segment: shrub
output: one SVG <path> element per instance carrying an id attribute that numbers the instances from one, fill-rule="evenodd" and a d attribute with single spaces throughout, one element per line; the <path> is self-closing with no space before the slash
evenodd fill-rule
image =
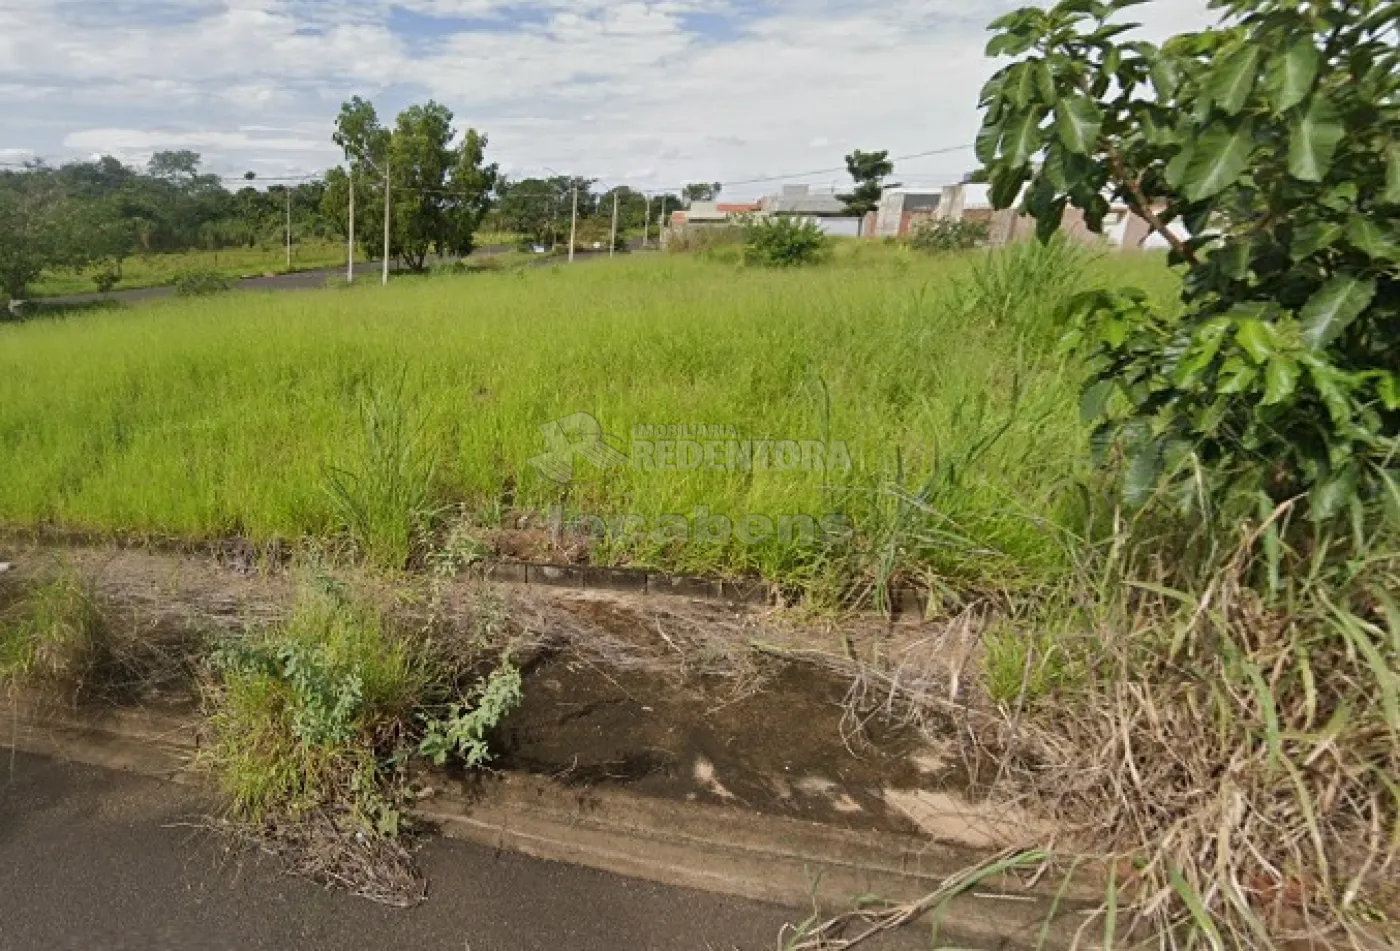
<path id="1" fill-rule="evenodd" d="M 440 654 L 434 644 L 394 630 L 374 606 L 350 599 L 335 583 L 325 579 L 303 596 L 287 622 L 216 652 L 206 671 L 205 694 L 213 741 L 201 755 L 201 764 L 215 773 L 239 825 L 277 847 L 299 873 L 351 887 L 364 896 L 395 904 L 410 904 L 422 897 L 421 878 L 400 839 L 408 801 L 407 764 L 420 750 L 440 765 L 457 756 L 470 768 L 490 760 L 487 735 L 520 700 L 520 674 L 506 661 L 466 694 L 458 694 L 458 659 Z"/>
<path id="2" fill-rule="evenodd" d="M 822 260 L 829 248 L 829 238 L 813 221 L 783 216 L 760 219 L 746 224 L 743 230 L 745 246 L 744 259 L 746 263 L 769 267 L 781 267 L 811 264 Z"/>
<path id="3" fill-rule="evenodd" d="M 937 253 L 969 250 L 981 246 L 988 240 L 990 229 L 986 222 L 948 219 L 928 219 L 916 225 L 909 237 L 909 245 L 916 250 L 932 253 Z"/>
<path id="4" fill-rule="evenodd" d="M 184 270 L 176 274 L 171 283 L 177 296 L 188 297 L 208 296 L 229 291 L 234 287 L 234 281 L 216 270 L 202 267 L 197 267 Z"/>

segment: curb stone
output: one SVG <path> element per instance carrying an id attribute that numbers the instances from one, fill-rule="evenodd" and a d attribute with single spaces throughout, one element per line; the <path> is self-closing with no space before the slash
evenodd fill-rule
<path id="1" fill-rule="evenodd" d="M 613 787 L 572 788 L 545 777 L 516 773 L 482 774 L 461 781 L 433 772 L 435 791 L 413 810 L 450 838 L 668 885 L 810 910 L 814 899 L 835 910 L 848 908 L 858 895 L 877 895 L 888 901 L 913 901 L 935 890 L 951 876 L 992 856 L 978 851 L 896 834 L 849 830 L 783 817 L 764 816 L 734 807 L 651 798 Z M 188 766 L 201 743 L 204 728 L 198 717 L 137 710 L 86 711 L 45 706 L 21 698 L 0 713 L 0 730 L 22 751 L 144 775 L 203 789 L 208 783 Z M 943 946 L 1004 951 L 1069 948 L 1082 912 L 1092 905 L 1076 895 L 1058 902 L 1059 914 L 1040 945 L 1043 922 L 1056 906 L 1052 890 L 1028 891 L 1006 878 L 987 881 L 949 903 L 939 926 Z"/>

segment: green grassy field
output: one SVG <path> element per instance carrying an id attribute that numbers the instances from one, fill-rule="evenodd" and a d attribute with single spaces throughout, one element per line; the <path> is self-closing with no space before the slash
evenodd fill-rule
<path id="1" fill-rule="evenodd" d="M 1025 267 L 989 268 L 981 256 L 928 258 L 885 247 L 851 245 L 823 267 L 774 273 L 680 255 L 627 258 L 525 270 L 404 280 L 390 287 L 152 302 L 136 308 L 0 327 L 0 524 L 266 540 L 331 535 L 345 522 L 333 470 L 350 469 L 367 484 L 411 455 L 405 441 L 367 451 L 365 407 L 409 434 L 435 463 L 428 495 L 434 505 L 462 501 L 489 523 L 506 511 L 541 512 L 559 503 L 572 513 L 694 516 L 701 507 L 730 517 L 841 514 L 849 518 L 867 559 L 908 573 L 935 572 L 964 584 L 1032 581 L 1060 570 L 1064 551 L 1051 526 L 1071 520 L 1068 486 L 1085 469 L 1085 434 L 1078 417 L 1075 371 L 1056 357 L 1049 311 L 1058 295 L 1083 283 L 1133 282 L 1169 295 L 1174 280 L 1158 257 L 1101 258 L 1076 278 L 1055 262 L 1035 287 L 1016 287 Z M 726 426 L 738 440 L 844 440 L 853 463 L 849 471 L 644 471 L 624 465 L 604 471 L 580 459 L 567 489 L 543 478 L 530 461 L 548 449 L 540 426 L 577 413 L 591 413 L 625 453 L 635 426 Z M 800 583 L 831 569 L 827 552 L 776 541 L 674 544 L 649 537 L 605 546 L 601 559 L 689 570 L 752 572 Z"/>
<path id="2" fill-rule="evenodd" d="M 193 251 L 133 256 L 124 263 L 122 277 L 114 289 L 123 290 L 166 285 L 182 272 L 196 269 L 213 271 L 233 279 L 249 276 L 288 272 L 285 247 L 277 246 L 264 248 L 235 248 L 216 251 Z M 86 272 L 59 271 L 46 273 L 30 289 L 31 297 L 40 298 L 92 293 L 97 291 L 92 275 Z M 339 242 L 309 241 L 294 245 L 291 271 L 299 271 L 345 265 L 345 246 Z"/>
<path id="3" fill-rule="evenodd" d="M 122 277 L 113 290 L 125 290 L 167 285 L 181 272 L 197 269 L 213 271 L 232 279 L 270 274 L 288 273 L 285 247 L 277 246 L 223 249 L 216 251 L 193 251 L 133 256 L 124 263 Z M 293 247 L 291 272 L 346 266 L 346 255 L 344 242 L 317 240 L 298 242 Z M 97 290 L 92 274 L 87 272 L 57 271 L 44 274 L 30 289 L 31 297 L 42 298 L 92 293 Z M 477 234 L 477 246 L 484 247 L 512 244 L 519 238 L 513 234 L 489 232 Z"/>

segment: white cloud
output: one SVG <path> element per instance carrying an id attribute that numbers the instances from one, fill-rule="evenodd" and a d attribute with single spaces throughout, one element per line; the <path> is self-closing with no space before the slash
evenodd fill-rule
<path id="1" fill-rule="evenodd" d="M 141 4 L 124 0 L 0 0 L 0 148 L 32 148 L 46 155 L 104 150 L 137 157 L 159 148 L 196 148 L 231 172 L 265 162 L 311 172 L 336 160 L 329 132 L 338 102 L 354 93 L 373 97 L 387 113 L 411 100 L 434 96 L 491 137 L 491 154 L 509 168 L 536 171 L 548 166 L 645 187 L 675 187 L 687 180 L 743 179 L 831 165 L 851 148 L 887 148 L 898 155 L 969 143 L 976 128 L 976 90 L 995 67 L 982 56 L 987 21 L 1019 0 L 771 0 L 758 9 L 746 0 L 169 0 Z M 1205 25 L 1204 0 L 1160 0 L 1131 10 L 1157 35 Z M 954 178 L 973 163 L 969 153 L 901 164 L 899 178 L 920 184 Z M 441 29 L 416 36 L 392 29 L 394 8 L 436 18 Z"/>

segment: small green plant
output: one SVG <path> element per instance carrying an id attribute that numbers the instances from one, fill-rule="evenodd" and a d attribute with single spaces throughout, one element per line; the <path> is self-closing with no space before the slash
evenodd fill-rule
<path id="1" fill-rule="evenodd" d="M 63 566 L 53 579 L 37 584 L 0 616 L 0 681 L 38 689 L 55 690 L 77 697 L 85 693 L 102 670 L 111 653 L 110 633 L 92 584 L 71 567 Z"/>
<path id="2" fill-rule="evenodd" d="M 989 238 L 990 230 L 987 222 L 952 219 L 935 218 L 920 222 L 913 229 L 908 239 L 909 246 L 916 250 L 931 253 L 942 253 L 971 250 L 984 245 Z"/>
<path id="3" fill-rule="evenodd" d="M 786 216 L 761 218 L 744 225 L 744 261 L 748 264 L 769 267 L 786 267 L 818 263 L 829 249 L 829 238 L 812 220 Z"/>
<path id="4" fill-rule="evenodd" d="M 409 405 L 401 382 L 394 390 L 377 392 L 360 403 L 361 439 L 358 456 L 345 466 L 325 469 L 325 490 L 337 521 L 363 558 L 381 568 L 393 571 L 405 569 L 414 551 L 415 541 L 429 529 L 437 511 L 433 503 L 437 468 L 435 455 L 425 444 L 423 425 L 411 422 Z"/>
<path id="5" fill-rule="evenodd" d="M 202 267 L 193 267 L 177 273 L 173 278 L 171 283 L 177 295 L 183 297 L 194 297 L 211 296 L 231 290 L 235 284 L 232 280 L 215 269 Z"/>
<path id="6" fill-rule="evenodd" d="M 353 599 L 337 582 L 321 577 L 304 593 L 287 622 L 226 645 L 212 656 L 205 675 L 205 696 L 213 742 L 201 753 L 201 763 L 216 775 L 229 801 L 234 826 L 273 843 L 298 873 L 352 887 L 361 894 L 398 905 L 421 899 L 421 879 L 400 839 L 409 801 L 407 765 L 415 755 L 425 755 L 441 766 L 458 756 L 471 768 L 489 761 L 488 734 L 521 699 L 520 673 L 507 662 L 462 694 L 458 685 L 465 659 L 450 655 L 440 643 L 395 628 L 373 604 Z"/>
<path id="7" fill-rule="evenodd" d="M 445 716 L 427 721 L 426 734 L 419 745 L 419 753 L 442 767 L 450 757 L 457 757 L 469 768 L 476 768 L 490 761 L 491 756 L 486 737 L 522 700 L 522 682 L 519 670 L 509 663 L 505 663 L 479 682 L 472 695 L 461 702 L 453 704 Z"/>
<path id="8" fill-rule="evenodd" d="M 1066 640 L 1050 633 L 1019 630 L 1006 626 L 991 632 L 984 640 L 984 668 L 988 695 L 1004 708 L 1012 709 L 1024 704 L 1032 704 L 1052 694 L 1070 678 L 1070 660 L 1066 651 Z"/>
<path id="9" fill-rule="evenodd" d="M 382 821 L 395 821 L 394 797 L 380 775 L 380 764 L 399 758 L 408 727 L 431 682 L 431 668 L 422 655 L 390 631 L 375 608 L 350 602 L 341 593 L 328 590 L 307 594 L 285 625 L 225 647 L 214 655 L 208 693 L 215 742 L 207 760 L 217 771 L 237 816 L 259 823 L 271 816 L 296 818 L 309 809 L 330 806 L 342 809 L 363 827 L 374 828 Z"/>
<path id="10" fill-rule="evenodd" d="M 1085 287 L 1093 255 L 1060 234 L 1045 242 L 1023 241 L 997 249 L 979 260 L 968 278 L 958 286 L 963 305 L 971 315 L 1020 329 L 1046 331 L 1052 341 L 1064 331 L 1060 322 L 1063 309 Z"/>

